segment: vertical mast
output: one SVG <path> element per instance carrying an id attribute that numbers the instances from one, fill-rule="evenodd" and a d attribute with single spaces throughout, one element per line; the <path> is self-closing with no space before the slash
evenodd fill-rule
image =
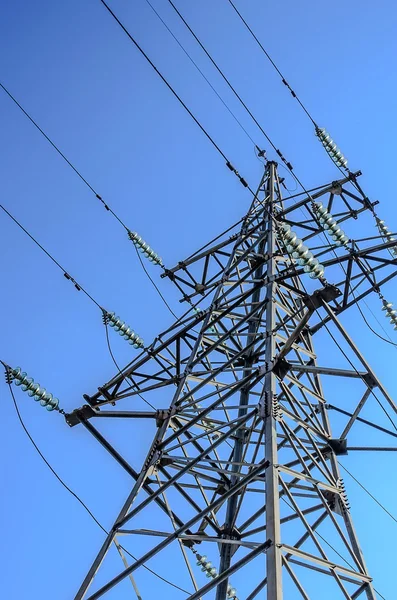
<path id="1" fill-rule="evenodd" d="M 261 409 L 265 424 L 265 458 L 270 462 L 265 475 L 266 495 L 266 534 L 271 543 L 266 555 L 267 587 L 267 600 L 282 600 L 282 585 L 280 539 L 280 516 L 277 462 L 277 435 L 275 413 L 276 391 L 276 379 L 272 368 L 275 355 L 275 297 L 276 285 L 274 281 L 275 273 L 275 234 L 274 199 L 275 162 L 270 162 L 269 167 L 268 192 L 266 201 L 267 251 L 268 255 L 266 271 L 266 329 L 267 341 L 265 357 L 265 363 L 266 369 L 263 394 L 261 401 Z"/>

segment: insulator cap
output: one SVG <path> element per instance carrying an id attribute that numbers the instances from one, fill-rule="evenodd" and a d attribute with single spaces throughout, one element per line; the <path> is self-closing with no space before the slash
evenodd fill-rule
<path id="1" fill-rule="evenodd" d="M 313 205 L 313 209 L 317 216 L 320 224 L 325 232 L 330 235 L 336 246 L 348 246 L 349 239 L 344 232 L 339 226 L 337 222 L 331 214 L 323 206 L 320 202 L 314 202 Z"/>
<path id="2" fill-rule="evenodd" d="M 387 301 L 386 299 L 382 298 L 382 310 L 385 311 L 385 317 L 388 318 L 391 325 L 394 325 L 394 329 L 397 329 L 397 310 L 393 308 L 393 304 Z"/>
<path id="3" fill-rule="evenodd" d="M 316 127 L 315 132 L 317 136 L 320 140 L 325 149 L 331 158 L 337 165 L 337 166 L 347 168 L 348 161 L 337 147 L 336 143 L 332 140 L 326 130 L 323 128 Z"/>
<path id="4" fill-rule="evenodd" d="M 394 237 L 387 226 L 385 225 L 385 221 L 375 217 L 378 230 L 380 234 L 386 242 L 395 241 Z M 390 253 L 393 257 L 397 257 L 397 245 L 395 246 L 389 247 L 388 249 Z"/>
<path id="5" fill-rule="evenodd" d="M 286 223 L 281 223 L 279 229 L 281 239 L 288 253 L 291 254 L 292 258 L 296 259 L 298 264 L 305 267 L 305 272 L 307 272 L 311 278 L 318 278 L 323 276 L 324 272 L 324 267 L 318 261 L 307 247 L 303 244 L 302 240 L 298 238 L 296 233 Z"/>
<path id="6" fill-rule="evenodd" d="M 144 348 L 144 341 L 123 321 L 119 317 L 115 315 L 115 312 L 111 313 L 104 311 L 110 327 L 112 327 L 125 339 L 135 348 Z"/>
<path id="7" fill-rule="evenodd" d="M 27 376 L 27 373 L 22 371 L 20 367 L 16 367 L 15 369 L 10 370 L 9 374 L 11 380 L 14 380 L 16 385 L 22 387 L 20 388 L 36 401 L 40 401 L 41 406 L 45 406 L 48 411 L 59 410 L 59 400 L 53 397 L 53 395 L 40 386 L 40 384 L 34 382 L 33 378 Z"/>
<path id="8" fill-rule="evenodd" d="M 139 235 L 135 232 L 128 231 L 128 235 L 131 240 L 138 249 L 147 257 L 149 261 L 160 266 L 164 266 L 161 258 Z"/>

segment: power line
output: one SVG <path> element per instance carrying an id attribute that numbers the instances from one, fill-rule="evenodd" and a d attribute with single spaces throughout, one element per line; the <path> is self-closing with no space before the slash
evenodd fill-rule
<path id="1" fill-rule="evenodd" d="M 47 251 L 27 229 L 7 210 L 4 206 L 0 204 L 0 208 L 35 244 L 39 247 L 41 251 L 45 253 L 50 260 L 62 271 L 66 279 L 70 280 L 78 291 L 82 291 L 97 307 L 103 310 L 101 306 L 86 290 L 81 284 L 77 283 L 75 279 L 71 277 L 64 267 L 55 259 L 51 253 Z"/>
<path id="2" fill-rule="evenodd" d="M 290 172 L 296 182 L 313 202 L 313 199 L 299 178 L 293 171 L 291 165 L 287 162 L 255 117 L 236 90 L 225 75 L 198 37 L 171 0 L 167 0 L 192 35 L 204 52 L 219 73 L 264 135 L 273 148 L 287 165 Z M 317 124 L 298 96 L 288 83 L 278 67 L 253 32 L 232 1 L 228 0 L 259 46 L 280 76 L 283 82 L 291 92 L 292 96 L 296 99 L 311 121 L 317 128 Z M 388 341 L 379 334 L 370 326 L 362 312 L 361 307 L 357 304 L 361 315 L 365 323 L 375 335 L 384 341 L 397 347 L 391 340 Z M 324 235 L 324 238 L 336 257 L 336 253 L 332 245 Z M 172 35 L 176 39 L 159 15 L 158 15 Z M 346 277 L 346 273 L 341 263 L 340 265 Z M 338 166 L 338 170 L 344 175 L 343 171 Z M 154 12 L 158 14 L 153 7 Z M 255 148 L 259 149 L 257 144 Z M 145 1 L 150 4 L 149 0 Z M 350 286 L 353 297 L 354 295 Z"/>
<path id="3" fill-rule="evenodd" d="M 197 70 L 201 75 L 218 98 L 222 103 L 245 134 L 255 147 L 258 147 L 254 140 L 238 118 L 221 96 L 195 61 L 164 20 L 158 12 L 154 7 L 149 0 L 145 0 L 145 1 L 163 24 L 167 30 Z"/>
<path id="4" fill-rule="evenodd" d="M 397 523 L 397 519 L 379 500 L 360 482 L 344 465 L 340 463 L 340 465 L 357 484 L 376 502 L 380 507 L 391 519 Z"/>
<path id="5" fill-rule="evenodd" d="M 163 295 L 155 282 L 148 272 L 139 252 L 135 245 L 134 247 L 135 249 L 139 260 L 143 270 L 157 292 L 163 302 L 169 311 L 175 318 L 175 319 L 179 320 L 179 318 L 174 311 L 173 311 Z"/>
<path id="6" fill-rule="evenodd" d="M 131 382 L 134 387 L 137 387 L 136 384 L 131 377 L 127 376 L 124 375 L 118 363 L 115 358 L 114 354 L 111 347 L 109 336 L 108 328 L 108 324 L 106 322 L 105 324 L 105 328 L 107 344 L 108 350 L 113 362 L 117 369 L 120 375 L 125 379 L 127 378 Z M 156 410 L 155 406 L 145 399 L 141 393 L 137 392 L 137 395 L 148 405 L 155 411 L 157 411 Z"/>
<path id="7" fill-rule="evenodd" d="M 272 141 L 257 119 L 226 76 L 208 51 L 172 1 L 173 0 L 167 0 L 187 28 L 211 62 L 233 93 L 247 112 L 253 121 L 280 158 L 292 172 L 292 165 L 285 158 L 281 152 Z"/>
<path id="8" fill-rule="evenodd" d="M 216 69 L 254 122 L 260 130 L 270 145 L 288 169 L 292 176 L 303 191 L 314 202 L 313 198 L 294 171 L 291 163 L 286 158 L 269 136 L 239 94 L 203 44 L 175 5 L 172 0 L 167 0 L 187 28 L 211 62 Z M 362 191 L 353 179 L 352 182 L 357 188 L 362 193 Z M 345 176 L 343 170 L 338 167 L 339 171 Z"/>
<path id="9" fill-rule="evenodd" d="M 324 327 L 339 350 L 359 377 L 365 382 L 365 380 L 353 363 L 349 358 L 330 330 L 327 324 L 324 322 Z M 397 433 L 397 427 L 392 419 L 379 399 L 375 393 L 373 389 L 370 389 L 371 394 L 372 394 L 382 410 L 385 414 L 388 419 Z M 317 313 L 317 308 L 316 311 Z"/>
<path id="10" fill-rule="evenodd" d="M 389 339 L 387 339 L 381 335 L 375 330 L 372 327 L 367 320 L 359 304 L 360 303 L 356 301 L 357 307 L 365 323 L 370 330 L 375 335 L 380 339 L 385 342 L 391 345 L 396 349 L 397 349 L 397 344 L 395 343 L 391 340 L 389 335 L 385 332 Z M 373 312 L 370 308 L 366 302 L 364 302 L 367 308 L 371 313 L 374 318 L 376 318 Z M 384 331 L 384 327 L 380 324 L 380 325 Z M 353 296 L 354 298 L 354 293 Z"/>
<path id="11" fill-rule="evenodd" d="M 343 355 L 357 375 L 366 383 L 364 377 L 358 370 L 354 364 L 347 355 L 329 328 L 326 322 L 324 320 L 323 325 L 336 346 Z M 397 432 L 397 427 L 394 422 L 377 396 L 372 388 L 369 388 L 371 393 L 390 422 L 395 430 Z M 303 278 L 299 278 L 298 274 L 296 265 L 289 252 L 287 254 L 290 260 L 291 265 L 295 272 L 295 276 L 298 277 L 301 283 L 303 289 L 307 296 L 309 296 L 307 289 L 304 283 Z M 273 215 L 273 220 L 277 228 L 278 222 Z M 315 311 L 321 319 L 321 316 L 318 309 L 316 307 Z M 346 272 L 341 264 L 344 273 Z"/>
<path id="12" fill-rule="evenodd" d="M 172 0 L 167 0 L 170 4 L 194 37 L 208 57 L 238 98 L 244 107 L 248 112 L 280 157 L 286 162 L 281 153 L 276 147 L 244 103 L 234 88 L 233 88 L 228 80 L 204 46 L 173 3 Z M 309 192 L 298 177 L 293 171 L 291 163 L 286 163 L 291 172 L 292 175 L 307 196 L 314 202 L 313 198 Z M 345 357 L 356 371 L 358 374 L 357 370 L 342 349 L 330 331 L 326 324 L 324 324 L 326 329 L 333 339 L 339 349 L 344 355 Z M 372 389 L 370 393 L 372 393 L 395 429 L 397 429 L 393 421 Z M 130 38 L 131 37 L 106 4 L 103 0 L 99 0 L 104 4 L 119 23 Z M 327 243 L 336 257 L 337 255 L 334 248 L 324 235 Z M 343 265 L 340 265 L 345 275 L 346 273 Z M 151 63 L 154 68 L 154 65 Z"/>
<path id="13" fill-rule="evenodd" d="M 103 526 L 84 502 L 65 482 L 58 474 L 48 461 L 40 450 L 27 428 L 24 422 L 18 407 L 15 396 L 13 392 L 11 383 L 9 383 L 9 388 L 18 419 L 22 428 L 38 454 L 54 476 L 69 493 L 76 499 L 102 531 L 107 535 L 110 533 Z M 190 592 L 180 587 L 157 573 L 145 565 L 141 565 L 148 571 L 169 585 L 185 593 L 190 595 Z M 119 544 L 123 551 L 127 553 L 135 561 L 138 559 L 123 546 Z"/>
<path id="14" fill-rule="evenodd" d="M 232 0 L 228 0 L 230 4 L 257 44 L 271 64 L 280 77 L 282 82 L 290 92 L 292 96 L 298 103 L 317 131 L 318 126 L 314 118 L 293 89 L 288 82 L 275 62 L 271 57 L 262 44 L 240 12 L 238 10 Z M 344 174 L 343 170 L 332 160 L 327 151 L 327 154 L 333 163 L 340 172 Z"/>
<path id="15" fill-rule="evenodd" d="M 89 189 L 95 194 L 96 198 L 100 200 L 106 210 L 111 213 L 128 233 L 130 230 L 121 219 L 109 206 L 96 191 L 95 189 L 72 163 L 62 152 L 59 148 L 38 124 L 16 99 L 6 87 L 0 81 L 0 86 L 9 97 L 43 136 L 50 144 L 68 165 L 78 176 Z M 4 206 L 0 205 L 0 208 L 25 232 L 50 259 L 64 272 L 65 277 L 68 275 L 61 265 L 41 245 L 9 212 Z M 177 318 L 175 314 L 170 308 L 164 297 L 146 269 L 138 252 L 141 265 L 146 275 L 150 280 L 164 303 L 170 312 Z M 78 290 L 80 289 L 100 308 L 99 304 L 92 298 L 80 284 L 78 284 L 71 278 Z"/>
<path id="16" fill-rule="evenodd" d="M 82 291 L 101 311 L 103 313 L 104 309 L 86 289 L 72 277 L 50 252 L 46 250 L 46 249 L 4 206 L 0 204 L 0 208 L 39 248 L 62 272 L 65 278 L 73 283 L 77 291 Z M 151 277 L 146 268 L 137 249 L 135 248 L 137 252 L 139 260 L 145 273 L 155 288 L 164 303 L 176 319 L 177 319 L 174 325 L 177 325 L 195 306 L 192 305 L 189 310 L 179 317 L 174 313 L 154 281 Z M 115 362 L 117 368 L 120 370 L 116 363 Z"/>
<path id="17" fill-rule="evenodd" d="M 249 32 L 267 58 L 281 78 L 282 82 L 288 89 L 293 97 L 294 97 L 306 114 L 315 127 L 317 127 L 317 123 L 312 116 L 299 97 L 289 84 L 280 70 L 274 61 L 259 40 L 242 15 L 238 10 L 232 0 L 228 0 L 230 4 L 241 20 Z"/>
<path id="18" fill-rule="evenodd" d="M 275 147 L 264 131 L 227 78 L 209 53 L 171 0 L 168 0 L 170 4 L 188 29 L 205 53 L 225 81 L 240 101 L 241 103 L 272 145 L 274 149 Z M 273 60 L 262 45 L 231 0 L 228 0 L 250 32 L 282 79 L 283 83 L 290 89 L 291 93 L 297 100 L 314 125 L 318 126 L 297 95 L 292 89 L 285 79 L 283 75 Z M 388 341 L 375 331 L 368 323 L 358 303 L 357 304 L 361 315 L 365 323 L 374 334 L 384 341 L 397 347 L 391 340 Z M 300 185 L 304 192 L 308 194 L 309 198 L 311 197 L 298 178 L 291 173 L 294 176 L 296 183 Z M 336 258 L 337 256 L 335 250 L 324 234 L 323 238 L 332 250 Z M 175 37 L 153 7 L 152 7 L 154 11 L 159 17 L 176 40 Z M 343 270 L 345 277 L 346 273 L 342 265 L 340 265 Z M 149 0 L 145 1 L 151 6 Z M 344 172 L 340 169 L 339 169 L 342 173 Z"/>
<path id="19" fill-rule="evenodd" d="M 238 178 L 244 187 L 248 188 L 252 195 L 254 195 L 254 193 L 244 178 L 241 176 L 228 159 L 226 155 L 208 132 L 182 99 L 166 78 L 160 71 L 131 34 L 104 0 L 100 0 L 100 1 L 120 27 L 157 74 L 185 110 L 204 134 L 213 146 L 225 161 L 228 167 Z"/>
<path id="20" fill-rule="evenodd" d="M 81 173 L 65 155 L 46 133 L 16 99 L 6 87 L 0 82 L 0 86 L 3 90 L 16 105 L 43 136 L 69 166 L 90 190 L 94 193 L 96 197 L 103 205 L 106 210 L 111 213 L 114 218 L 128 231 L 130 231 L 120 218 L 109 206 L 96 191 L 92 185 L 87 181 Z"/>
<path id="21" fill-rule="evenodd" d="M 328 541 L 325 537 L 321 535 L 317 529 L 316 528 L 315 533 L 315 534 L 335 552 L 344 562 L 346 564 L 354 571 L 355 569 L 353 565 Z M 294 511 L 294 509 L 290 503 L 282 496 L 281 498 L 284 502 L 284 503 L 288 505 L 291 510 Z M 386 600 L 386 598 L 374 587 L 373 586 L 374 591 L 384 600 Z"/>

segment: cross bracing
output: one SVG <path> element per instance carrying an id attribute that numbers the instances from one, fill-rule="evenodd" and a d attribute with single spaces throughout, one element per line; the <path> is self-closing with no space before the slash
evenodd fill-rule
<path id="1" fill-rule="evenodd" d="M 85 396 L 86 404 L 65 417 L 70 425 L 82 424 L 131 476 L 131 492 L 75 598 L 100 598 L 132 576 L 143 564 L 153 564 L 160 557 L 179 565 L 182 584 L 192 591 L 187 598 L 230 598 L 230 584 L 243 589 L 245 598 L 326 598 L 322 581 L 326 581 L 329 598 L 376 598 L 352 522 L 350 506 L 337 459 L 348 451 L 348 439 L 361 417 L 364 406 L 378 402 L 394 413 L 395 405 L 339 321 L 337 316 L 395 275 L 395 262 L 382 238 L 350 240 L 348 247 L 336 247 L 323 231 L 312 208 L 319 199 L 348 234 L 350 223 L 373 206 L 358 187 L 356 174 L 283 201 L 276 163 L 268 162 L 250 209 L 241 221 L 165 274 L 178 286 L 189 311 L 95 393 Z M 101 418 L 151 421 L 157 429 L 143 465 L 137 471 L 99 431 L 97 423 Z M 325 267 L 324 277 L 311 280 L 287 250 L 279 230 L 284 223 L 289 224 Z M 119 571 L 97 585 L 95 576 L 104 566 L 113 543 L 119 544 L 126 539 L 137 561 L 128 563 L 125 554 Z M 325 332 L 331 332 L 344 346 L 317 358 L 314 341 Z M 198 553 L 208 555 L 216 570 L 208 581 L 195 564 Z M 350 392 L 339 403 L 334 391 L 344 388 Z M 155 408 L 142 410 L 142 397 Z M 341 409 L 336 420 L 333 406 Z"/>

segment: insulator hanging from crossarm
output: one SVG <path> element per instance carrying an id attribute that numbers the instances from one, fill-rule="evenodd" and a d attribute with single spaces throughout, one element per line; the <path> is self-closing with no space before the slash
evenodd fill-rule
<path id="1" fill-rule="evenodd" d="M 129 344 L 136 348 L 144 348 L 144 342 L 142 338 L 137 334 L 123 321 L 117 316 L 113 313 L 103 310 L 103 320 L 106 325 L 108 325 L 118 332 L 120 336 L 127 340 Z"/>
<path id="2" fill-rule="evenodd" d="M 285 246 L 287 251 L 297 262 L 301 266 L 303 266 L 305 272 L 313 279 L 323 277 L 325 269 L 324 267 L 303 242 L 291 228 L 287 223 L 279 223 L 277 227 L 277 232 L 279 237 Z"/>
<path id="3" fill-rule="evenodd" d="M 164 266 L 161 258 L 142 238 L 138 233 L 134 232 L 128 231 L 128 235 L 131 241 L 133 242 L 137 249 L 143 253 L 145 257 L 147 257 L 149 261 L 160 266 Z"/>
<path id="4" fill-rule="evenodd" d="M 330 236 L 334 241 L 336 246 L 347 246 L 349 241 L 348 237 L 340 227 L 334 218 L 322 204 L 321 202 L 313 202 L 313 209 L 316 215 L 321 226 Z"/>
<path id="5" fill-rule="evenodd" d="M 200 554 L 194 551 L 196 555 L 197 560 L 196 564 L 201 567 L 201 570 L 206 573 L 207 578 L 214 578 L 218 576 L 218 572 L 216 568 L 214 568 L 211 562 L 207 560 L 207 556 Z M 227 598 L 231 600 L 238 600 L 237 596 L 237 592 L 235 588 L 230 584 L 228 584 L 227 591 Z"/>
<path id="6" fill-rule="evenodd" d="M 385 241 L 389 242 L 391 241 L 395 241 L 396 239 L 392 234 L 389 229 L 386 225 L 384 220 L 381 220 L 377 217 L 375 217 L 378 230 L 381 236 L 383 237 Z M 392 256 L 397 257 L 397 244 L 396 242 L 396 246 L 389 247 L 388 249 L 392 255 Z"/>
<path id="7" fill-rule="evenodd" d="M 385 317 L 390 319 L 390 324 L 394 325 L 394 330 L 397 330 L 397 310 L 393 309 L 393 304 L 387 301 L 385 298 L 381 297 L 383 306 L 382 309 L 385 313 Z"/>
<path id="8" fill-rule="evenodd" d="M 47 392 L 45 388 L 41 387 L 39 383 L 34 382 L 33 378 L 29 377 L 27 373 L 23 371 L 19 366 L 14 369 L 10 368 L 7 369 L 7 379 L 10 384 L 13 380 L 17 386 L 21 386 L 21 389 L 36 401 L 41 403 L 39 404 L 44 407 L 49 411 L 59 410 L 59 400 L 52 395 L 51 393 Z"/>
<path id="9" fill-rule="evenodd" d="M 316 135 L 320 140 L 325 149 L 333 161 L 337 166 L 347 168 L 348 161 L 347 160 L 340 151 L 334 141 L 330 137 L 329 133 L 323 128 L 316 127 L 315 131 Z"/>

